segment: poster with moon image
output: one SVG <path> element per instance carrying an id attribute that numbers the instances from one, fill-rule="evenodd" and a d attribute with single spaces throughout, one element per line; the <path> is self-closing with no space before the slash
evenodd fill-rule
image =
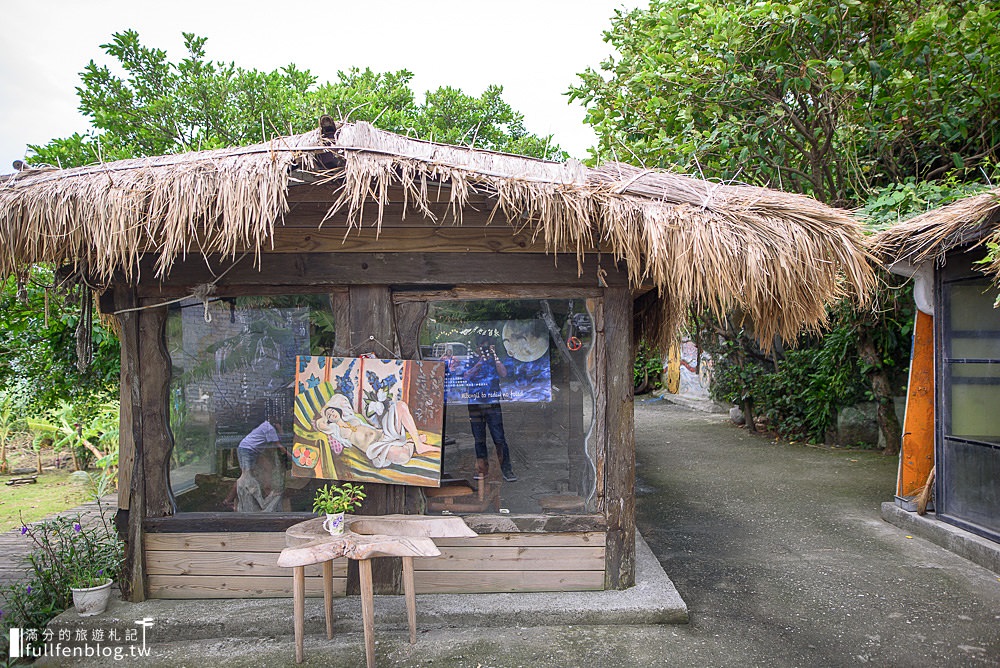
<path id="1" fill-rule="evenodd" d="M 548 402 L 552 399 L 549 333 L 544 321 L 537 319 L 464 322 L 459 326 L 451 325 L 431 332 L 433 340 L 427 357 L 438 359 L 446 364 L 445 387 L 445 400 L 447 404 L 481 404 L 511 402 Z"/>

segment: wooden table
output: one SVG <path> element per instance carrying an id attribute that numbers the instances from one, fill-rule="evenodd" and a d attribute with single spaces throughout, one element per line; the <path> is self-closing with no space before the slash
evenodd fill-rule
<path id="1" fill-rule="evenodd" d="M 332 536 L 322 527 L 323 518 L 316 518 L 294 525 L 286 530 L 286 547 L 278 557 L 278 566 L 293 568 L 294 631 L 297 664 L 303 661 L 305 565 L 323 564 L 324 608 L 328 640 L 332 639 L 334 615 L 333 606 L 333 575 L 332 560 L 339 557 L 357 560 L 359 564 L 363 624 L 367 666 L 374 668 L 374 619 L 371 559 L 378 557 L 402 557 L 404 587 L 411 645 L 416 642 L 416 617 L 413 575 L 413 557 L 439 557 L 440 552 L 431 538 L 473 537 L 477 535 L 460 517 L 433 517 L 414 515 L 359 516 L 346 515 L 344 534 Z"/>

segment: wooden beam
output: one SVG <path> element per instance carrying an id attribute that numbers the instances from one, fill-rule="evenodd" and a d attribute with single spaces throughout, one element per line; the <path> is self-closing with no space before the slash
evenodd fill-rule
<path id="1" fill-rule="evenodd" d="M 190 294 L 195 286 L 215 282 L 217 294 L 226 295 L 298 292 L 308 289 L 321 290 L 336 286 L 370 285 L 493 286 L 555 286 L 591 289 L 600 287 L 597 275 L 599 266 L 608 272 L 604 279 L 610 286 L 623 287 L 628 286 L 628 276 L 607 257 L 587 256 L 579 274 L 575 257 L 566 254 L 556 257 L 533 253 L 516 254 L 488 253 L 457 254 L 453 253 L 267 253 L 260 256 L 259 267 L 251 255 L 238 260 L 208 256 L 211 272 L 204 258 L 195 255 L 176 262 L 168 278 L 162 281 L 151 278 L 155 275 L 155 257 L 145 255 L 140 264 L 139 297 L 174 298 Z"/>
<path id="2" fill-rule="evenodd" d="M 292 185 L 288 190 L 287 199 L 288 203 L 311 202 L 320 204 L 327 208 L 339 199 L 342 191 L 341 187 L 342 182 L 338 181 L 333 183 Z M 433 203 L 448 203 L 451 197 L 451 186 L 431 183 L 427 189 L 427 198 Z M 467 199 L 468 205 L 480 208 L 492 208 L 496 199 L 487 193 L 481 193 L 470 192 Z M 387 188 L 387 199 L 389 204 L 401 204 L 407 196 L 404 189 L 398 185 Z"/>
<path id="3" fill-rule="evenodd" d="M 533 239 L 529 233 L 514 233 L 513 229 L 503 227 L 473 228 L 438 226 L 423 228 L 384 229 L 380 232 L 372 228 L 351 231 L 332 225 L 327 225 L 320 229 L 278 227 L 266 245 L 267 252 L 282 253 L 327 252 L 414 252 L 467 253 L 543 253 L 547 251 L 543 238 Z"/>
<path id="4" fill-rule="evenodd" d="M 397 291 L 393 293 L 393 300 L 397 305 L 412 302 L 473 300 L 488 299 L 575 299 L 600 297 L 603 293 L 603 288 L 561 287 L 549 287 L 543 286 L 518 286 L 514 288 L 503 286 L 476 286 L 472 287 L 460 286 L 439 290 Z"/>
<path id="5" fill-rule="evenodd" d="M 629 291 L 621 288 L 607 289 L 605 300 L 604 326 L 607 364 L 605 375 L 607 380 L 606 425 L 605 488 L 604 509 L 608 519 L 605 582 L 605 589 L 625 589 L 635 584 L 635 460 L 633 396 L 634 383 L 632 370 L 634 357 L 633 345 L 632 297 Z"/>

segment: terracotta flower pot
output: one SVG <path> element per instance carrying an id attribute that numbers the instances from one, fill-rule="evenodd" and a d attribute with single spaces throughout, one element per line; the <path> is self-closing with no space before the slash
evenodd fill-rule
<path id="1" fill-rule="evenodd" d="M 74 607 L 80 616 L 90 616 L 102 613 L 106 610 L 111 591 L 112 580 L 108 579 L 105 583 L 94 587 L 86 588 L 71 588 L 73 596 Z"/>

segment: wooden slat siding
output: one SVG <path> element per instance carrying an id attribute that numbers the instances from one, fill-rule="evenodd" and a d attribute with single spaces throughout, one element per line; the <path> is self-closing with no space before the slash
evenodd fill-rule
<path id="1" fill-rule="evenodd" d="M 292 598 L 292 583 L 291 568 L 289 574 L 281 577 L 238 577 L 149 575 L 148 580 L 150 598 L 173 599 L 279 598 Z M 305 577 L 306 595 L 310 597 L 323 597 L 323 577 Z M 334 596 L 345 596 L 346 579 L 334 577 Z"/>
<path id="2" fill-rule="evenodd" d="M 608 288 L 604 302 L 604 320 L 607 388 L 606 413 L 605 495 L 604 506 L 608 521 L 605 589 L 625 589 L 635 584 L 635 460 L 633 408 L 633 303 L 631 293 L 624 288 Z"/>
<path id="3" fill-rule="evenodd" d="M 146 569 L 148 575 L 218 576 L 223 573 L 226 579 L 234 577 L 259 576 L 289 577 L 292 573 L 291 569 L 277 566 L 278 552 L 246 552 L 242 551 L 216 552 L 186 550 L 188 551 L 146 551 Z M 336 559 L 334 563 L 334 572 L 336 577 L 347 577 L 347 559 Z M 306 576 L 322 576 L 322 570 L 320 565 L 306 567 Z"/>
<path id="4" fill-rule="evenodd" d="M 220 532 L 216 533 L 146 533 L 146 541 L 147 551 L 180 550 L 209 551 L 237 551 L 280 552 L 286 545 L 284 532 Z"/>
<path id="5" fill-rule="evenodd" d="M 434 539 L 443 554 L 437 559 L 415 559 L 415 581 L 419 593 L 459 593 L 600 590 L 604 585 L 605 537 L 604 532 L 490 534 L 469 538 Z M 155 598 L 230 598 L 291 597 L 291 570 L 271 565 L 285 545 L 283 532 L 235 532 L 231 533 L 148 533 L 146 558 L 148 596 Z M 307 596 L 320 596 L 322 592 L 319 566 L 307 567 Z M 337 559 L 335 563 L 335 591 L 338 596 L 346 595 L 346 559 Z"/>
<path id="6" fill-rule="evenodd" d="M 624 287 L 628 285 L 628 274 L 606 259 L 600 261 L 596 255 L 587 255 L 580 274 L 575 256 L 567 253 L 557 257 L 535 253 L 342 253 L 265 253 L 260 256 L 260 268 L 250 255 L 234 265 L 233 258 L 208 257 L 214 273 L 210 272 L 204 258 L 177 259 L 167 280 L 144 283 L 137 287 L 142 297 L 163 298 L 189 295 L 194 286 L 215 280 L 224 271 L 229 272 L 217 280 L 218 295 L 242 294 L 272 294 L 351 285 L 436 285 L 540 286 L 592 288 L 596 286 L 598 265 L 607 272 L 603 279 L 610 285 Z M 144 276 L 155 274 L 155 257 L 145 255 L 139 266 Z"/>
<path id="7" fill-rule="evenodd" d="M 440 548 L 462 547 L 467 546 L 484 547 L 495 546 L 502 547 L 506 546 L 521 547 L 576 547 L 605 546 L 605 532 L 585 532 L 580 533 L 518 533 L 482 535 L 472 538 L 435 538 L 434 542 Z"/>
<path id="8" fill-rule="evenodd" d="M 493 571 L 478 569 L 471 571 L 415 571 L 414 576 L 416 593 L 482 593 L 515 592 L 577 591 L 591 591 L 604 589 L 604 571 Z"/>
<path id="9" fill-rule="evenodd" d="M 414 566 L 416 570 L 435 571 L 459 571 L 482 570 L 511 571 L 575 571 L 579 570 L 604 572 L 605 546 L 590 547 L 474 547 L 470 546 L 452 547 L 440 547 L 441 555 L 435 558 L 415 559 Z"/>

